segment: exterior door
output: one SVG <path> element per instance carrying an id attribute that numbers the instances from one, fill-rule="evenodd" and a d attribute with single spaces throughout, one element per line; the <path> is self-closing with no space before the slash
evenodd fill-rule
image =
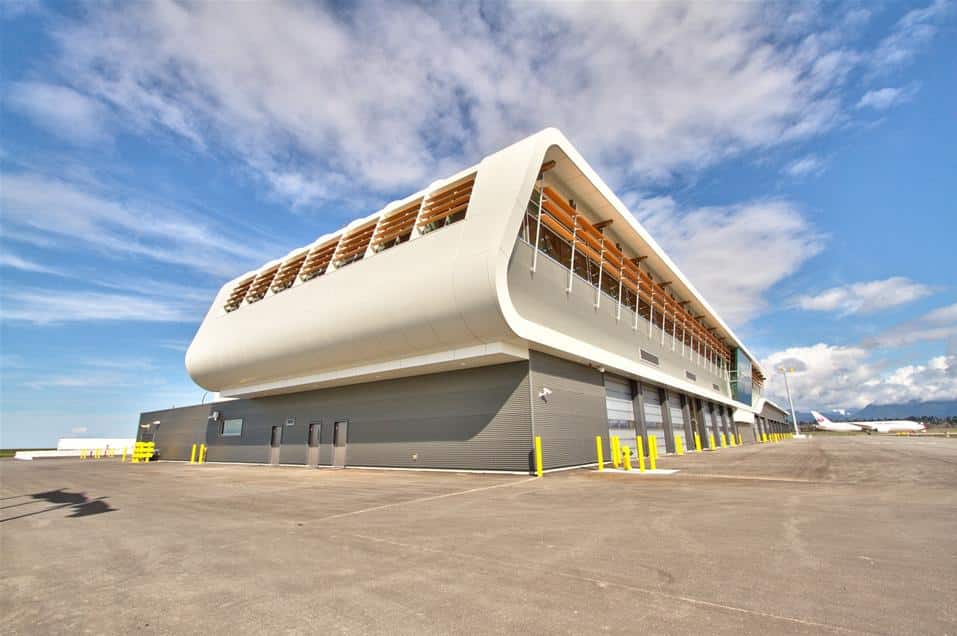
<path id="1" fill-rule="evenodd" d="M 334 423 L 334 431 L 333 440 L 334 444 L 333 453 L 333 466 L 338 467 L 346 467 L 347 451 L 348 425 L 348 421 L 338 421 Z"/>
<path id="2" fill-rule="evenodd" d="M 282 437 L 283 425 L 272 426 L 271 442 L 270 445 L 270 453 L 269 464 L 278 465 Z"/>
<path id="3" fill-rule="evenodd" d="M 667 400 L 673 431 L 673 436 L 676 440 L 680 439 L 684 449 L 688 450 L 688 441 L 685 435 L 685 427 L 684 412 L 681 402 L 681 395 L 669 392 Z"/>
<path id="4" fill-rule="evenodd" d="M 705 402 L 704 407 L 709 426 L 710 432 L 713 434 L 716 448 L 720 448 L 721 431 L 720 430 L 720 417 L 716 412 L 713 404 L 709 402 Z"/>
<path id="5" fill-rule="evenodd" d="M 627 379 L 605 373 L 604 379 L 606 396 L 606 408 L 609 436 L 609 440 L 615 436 L 619 437 L 621 445 L 634 451 L 636 447 L 636 431 L 634 419 L 634 410 L 632 402 L 632 395 L 631 382 Z"/>
<path id="6" fill-rule="evenodd" d="M 321 423 L 315 422 L 309 424 L 307 443 L 307 466 L 317 466 L 319 461 L 319 443 L 321 427 Z"/>
<path id="7" fill-rule="evenodd" d="M 642 383 L 645 422 L 647 437 L 646 453 L 648 453 L 652 443 L 656 444 L 657 451 L 659 456 L 666 454 L 666 444 L 664 439 L 665 429 L 664 431 L 661 397 L 657 387 Z"/>

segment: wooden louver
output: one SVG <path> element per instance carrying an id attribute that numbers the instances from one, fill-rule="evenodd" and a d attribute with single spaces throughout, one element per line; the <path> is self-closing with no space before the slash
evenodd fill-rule
<path id="1" fill-rule="evenodd" d="M 463 180 L 451 185 L 447 186 L 428 196 L 422 208 L 418 223 L 420 231 L 426 232 L 437 227 L 444 222 L 449 222 L 455 215 L 465 212 L 469 203 L 476 175 L 473 174 Z"/>
<path id="2" fill-rule="evenodd" d="M 236 284 L 226 302 L 224 306 L 226 312 L 230 312 L 236 310 L 242 303 L 246 296 L 247 291 L 253 282 L 255 276 L 249 276 Z"/>
<path id="3" fill-rule="evenodd" d="M 283 263 L 273 280 L 272 287 L 273 292 L 278 293 L 292 286 L 308 255 L 308 250 L 303 250 L 302 252 Z"/>
<path id="4" fill-rule="evenodd" d="M 362 226 L 361 226 L 342 238 L 335 252 L 334 261 L 336 267 L 340 267 L 361 259 L 365 253 L 376 227 L 376 219 Z"/>
<path id="5" fill-rule="evenodd" d="M 279 263 L 262 271 L 257 275 L 247 291 L 246 298 L 246 302 L 253 303 L 262 299 L 268 291 L 273 279 L 279 268 Z"/>
<path id="6" fill-rule="evenodd" d="M 377 226 L 371 242 L 373 250 L 380 251 L 406 241 L 410 238 L 422 201 L 422 199 L 418 199 L 382 219 Z"/>
<path id="7" fill-rule="evenodd" d="M 311 249 L 300 271 L 300 276 L 301 280 L 306 281 L 324 274 L 334 254 L 339 240 L 338 236 L 322 244 Z"/>

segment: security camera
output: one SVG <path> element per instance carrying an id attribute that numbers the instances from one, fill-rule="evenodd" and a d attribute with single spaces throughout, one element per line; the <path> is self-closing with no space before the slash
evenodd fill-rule
<path id="1" fill-rule="evenodd" d="M 548 396 L 552 395 L 552 390 L 546 387 L 543 387 L 540 392 L 539 396 L 542 400 L 547 402 Z"/>

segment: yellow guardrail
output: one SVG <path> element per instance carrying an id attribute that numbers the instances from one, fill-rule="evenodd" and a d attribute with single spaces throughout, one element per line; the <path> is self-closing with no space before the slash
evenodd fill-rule
<path id="1" fill-rule="evenodd" d="M 134 447 L 134 448 L 131 460 L 132 463 L 149 462 L 152 458 L 155 452 L 155 442 L 137 442 Z"/>

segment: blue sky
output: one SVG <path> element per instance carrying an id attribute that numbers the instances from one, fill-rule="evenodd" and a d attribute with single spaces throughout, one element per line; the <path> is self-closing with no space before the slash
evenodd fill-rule
<path id="1" fill-rule="evenodd" d="M 2 146 L 0 153 L 0 334 L 2 338 L 1 447 L 48 445 L 61 435 L 132 435 L 139 411 L 198 402 L 205 396 L 184 372 L 183 354 L 215 292 L 225 281 L 548 125 L 565 132 L 766 365 L 796 367 L 792 385 L 799 408 L 862 407 L 868 403 L 957 397 L 957 289 L 953 256 L 957 225 L 957 9 L 951 1 L 911 3 L 555 5 L 466 4 L 435 9 L 415 5 L 227 4 L 7 2 L 0 11 Z M 771 379 L 770 393 L 780 396 L 779 378 Z"/>

